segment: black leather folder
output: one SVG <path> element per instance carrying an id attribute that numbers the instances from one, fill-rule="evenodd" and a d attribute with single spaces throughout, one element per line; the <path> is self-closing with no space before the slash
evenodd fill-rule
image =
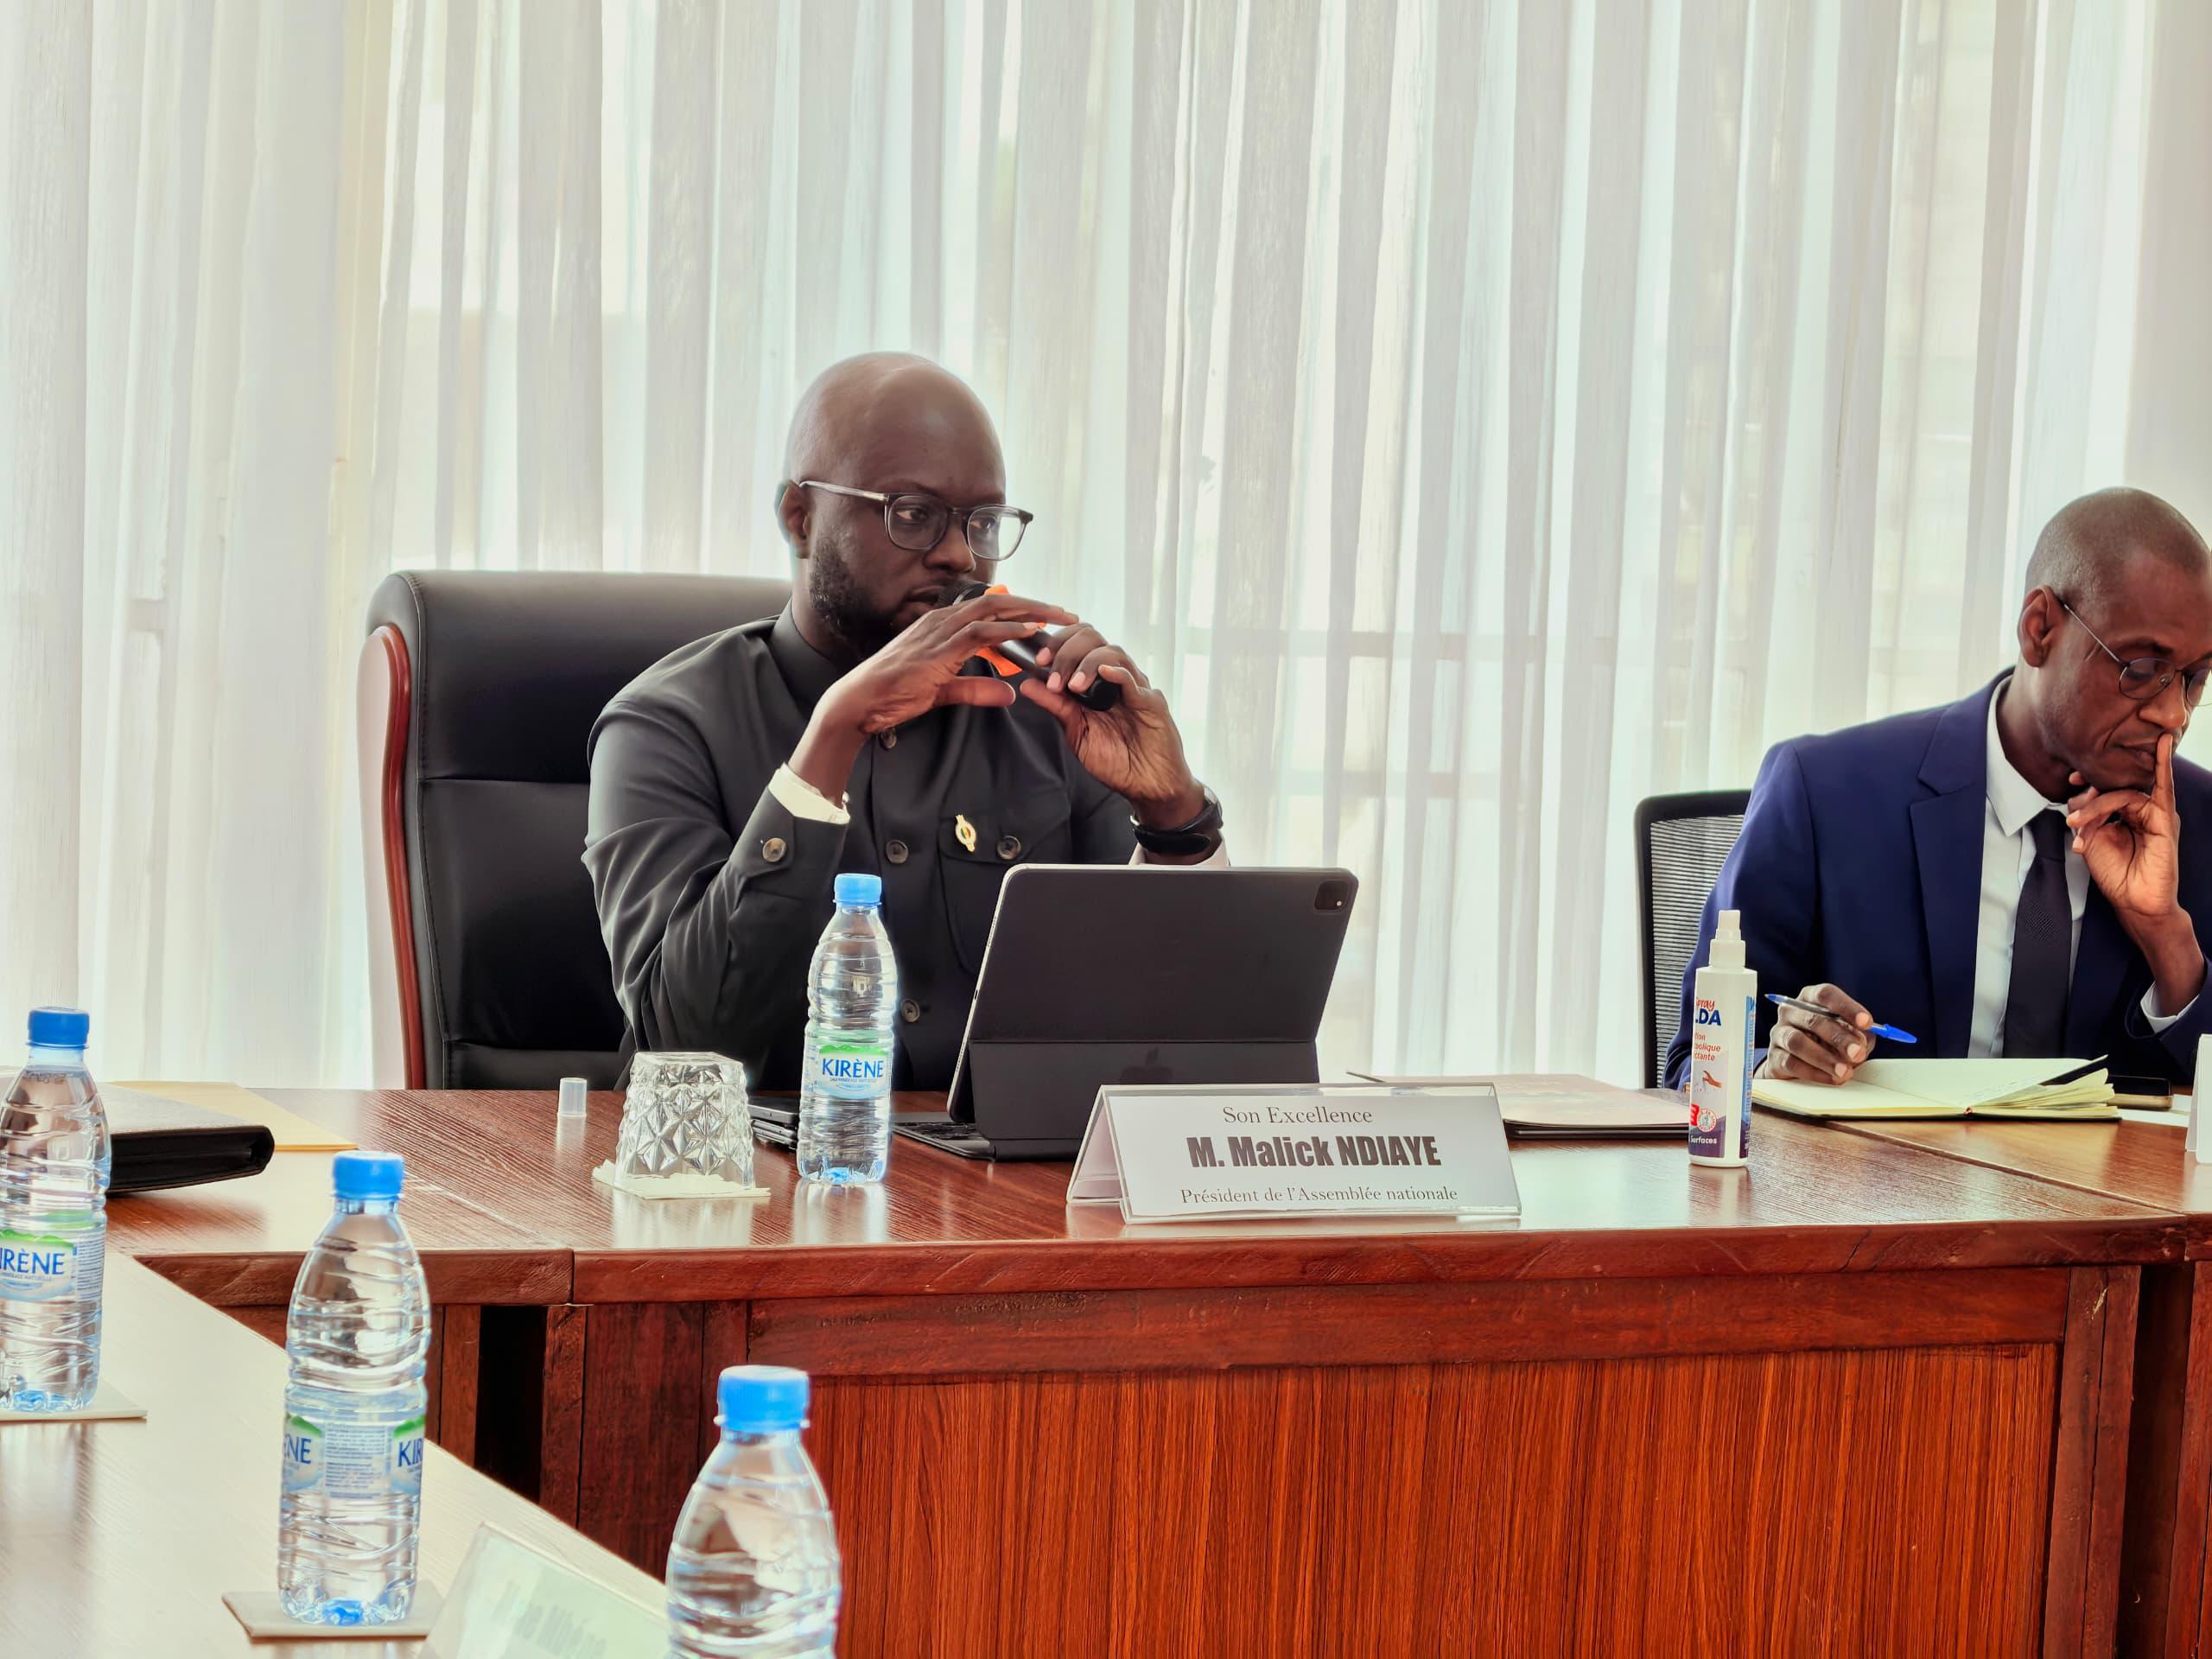
<path id="1" fill-rule="evenodd" d="M 267 1127 L 225 1116 L 167 1097 L 126 1088 L 102 1087 L 101 1096 L 112 1136 L 111 1193 L 128 1193 L 192 1185 L 252 1175 L 265 1168 L 274 1153 L 274 1137 Z"/>

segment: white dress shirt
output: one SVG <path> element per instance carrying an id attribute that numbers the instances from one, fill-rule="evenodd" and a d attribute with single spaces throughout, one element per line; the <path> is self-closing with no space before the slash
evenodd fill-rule
<path id="1" fill-rule="evenodd" d="M 2029 823 L 2042 810 L 2064 815 L 2064 804 L 2047 802 L 2012 765 L 2003 748 L 1996 715 L 2009 679 L 1991 696 L 1986 738 L 1986 797 L 1973 1013 L 1968 1053 L 1973 1058 L 2001 1056 L 2005 1052 L 2002 1027 L 2009 995 L 2016 917 L 2023 885 L 2036 854 Z M 2091 879 L 2084 858 L 2072 849 L 2070 830 L 2067 835 L 2066 875 L 2070 912 L 2069 971 L 2078 948 Z M 2193 1002 L 2169 1017 L 2155 1012 L 2155 986 L 2145 993 L 2140 1007 L 2152 1032 L 2162 1032 L 2188 1012 Z"/>

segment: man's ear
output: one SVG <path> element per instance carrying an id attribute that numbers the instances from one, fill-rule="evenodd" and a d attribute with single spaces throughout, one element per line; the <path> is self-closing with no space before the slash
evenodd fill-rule
<path id="1" fill-rule="evenodd" d="M 779 483 L 776 505 L 779 526 L 796 558 L 803 560 L 808 556 L 807 540 L 810 529 L 808 494 L 789 479 Z"/>
<path id="2" fill-rule="evenodd" d="M 2053 655 L 2055 634 L 2064 616 L 2054 591 L 2045 586 L 2031 590 L 2024 599 L 2017 626 L 2017 639 L 2022 661 L 2029 667 L 2041 669 Z"/>

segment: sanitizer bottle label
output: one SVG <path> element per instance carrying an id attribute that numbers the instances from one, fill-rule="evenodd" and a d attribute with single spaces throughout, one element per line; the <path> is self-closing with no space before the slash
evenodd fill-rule
<path id="1" fill-rule="evenodd" d="M 1722 1046 L 1726 1023 L 1717 1001 L 1702 997 L 1694 1003 L 1691 1055 L 1689 1152 L 1697 1156 L 1724 1157 L 1731 1154 L 1727 1144 L 1730 1107 L 1742 1120 L 1742 1152 L 1747 1155 L 1750 1123 L 1752 1034 L 1755 1029 L 1754 1006 L 1749 997 L 1744 999 L 1741 1029 L 1745 1033 L 1742 1054 L 1731 1055 Z"/>

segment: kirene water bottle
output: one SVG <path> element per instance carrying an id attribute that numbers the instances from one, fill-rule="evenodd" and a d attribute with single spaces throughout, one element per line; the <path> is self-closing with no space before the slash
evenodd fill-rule
<path id="1" fill-rule="evenodd" d="M 798 1434 L 804 1423 L 809 1387 L 806 1373 L 779 1367 L 748 1365 L 722 1370 L 717 1390 L 721 1440 L 699 1476 L 677 1521 L 666 1568 L 671 1654 L 680 1659 L 805 1659 L 833 1655 L 841 1594 L 841 1561 L 827 1498 Z"/>
<path id="2" fill-rule="evenodd" d="M 73 1009 L 48 1007 L 33 1010 L 29 1021 L 29 1054 L 0 1106 L 0 1402 L 16 1411 L 61 1413 L 90 1405 L 99 1386 L 106 1200 L 111 1160 L 109 1129 L 96 1086 L 85 1065 L 89 1015 Z"/>
<path id="3" fill-rule="evenodd" d="M 873 874 L 845 874 L 835 878 L 836 912 L 822 937 L 810 966 L 797 1148 L 798 1171 L 804 1179 L 837 1185 L 870 1184 L 882 1180 L 889 1157 L 893 1027 L 899 995 L 896 964 L 880 915 L 881 879 Z"/>
<path id="4" fill-rule="evenodd" d="M 335 1212 L 302 1263 L 289 1307 L 286 1345 L 291 1370 L 285 1396 L 277 1585 L 286 1612 L 295 1619 L 330 1625 L 379 1624 L 406 1618 L 416 1590 L 426 1397 L 424 1376 L 430 1328 L 429 1296 L 420 1259 L 396 1211 L 404 1180 L 403 1160 L 396 1154 L 354 1152 L 334 1159 Z"/>

